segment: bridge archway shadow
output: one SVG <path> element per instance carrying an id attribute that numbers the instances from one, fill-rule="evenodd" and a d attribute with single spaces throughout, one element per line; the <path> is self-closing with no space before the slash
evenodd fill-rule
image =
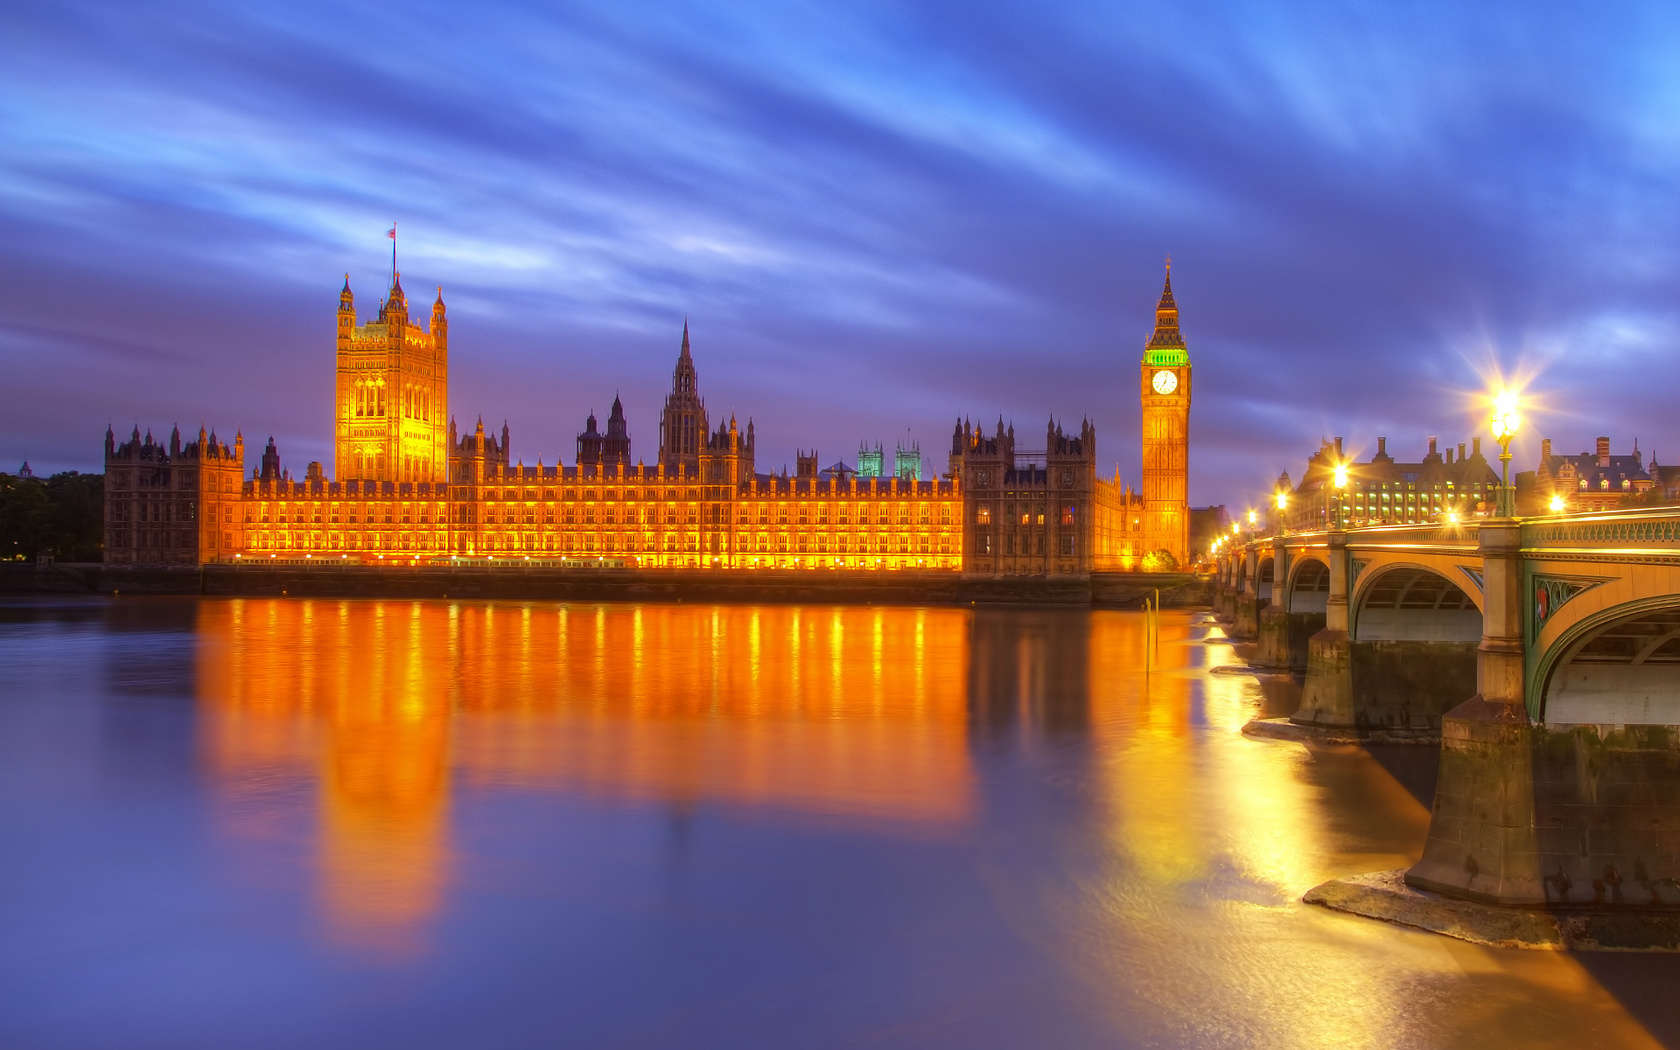
<path id="1" fill-rule="evenodd" d="M 1430 569 L 1403 565 L 1379 570 L 1359 590 L 1355 603 L 1354 638 L 1360 641 L 1480 642 L 1483 628 L 1481 611 L 1469 594 L 1445 577 Z"/>
<path id="2" fill-rule="evenodd" d="M 1640 603 L 1632 608 L 1614 607 L 1580 626 L 1572 638 L 1560 639 L 1561 656 L 1552 664 L 1542 694 L 1541 718 L 1548 723 L 1589 723 L 1615 725 L 1680 725 L 1680 594 L 1659 602 Z"/>
<path id="3" fill-rule="evenodd" d="M 1293 572 L 1285 592 L 1285 608 L 1289 613 L 1324 614 L 1326 610 L 1330 591 L 1330 573 L 1328 564 L 1316 558 L 1303 558 Z"/>

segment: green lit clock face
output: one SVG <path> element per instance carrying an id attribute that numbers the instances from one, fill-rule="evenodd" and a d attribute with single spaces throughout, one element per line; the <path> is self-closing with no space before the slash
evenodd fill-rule
<path id="1" fill-rule="evenodd" d="M 1152 380 L 1152 385 L 1155 392 L 1164 395 L 1173 393 L 1176 389 L 1178 384 L 1176 373 L 1170 370 L 1162 369 L 1155 373 Z"/>

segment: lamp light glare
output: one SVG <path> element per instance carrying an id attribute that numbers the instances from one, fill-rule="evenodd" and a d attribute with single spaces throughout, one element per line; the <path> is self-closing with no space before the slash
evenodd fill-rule
<path id="1" fill-rule="evenodd" d="M 1520 426 L 1521 418 L 1518 408 L 1518 394 L 1514 391 L 1506 389 L 1496 393 L 1490 424 L 1494 437 L 1501 442 L 1509 441 L 1517 432 Z"/>

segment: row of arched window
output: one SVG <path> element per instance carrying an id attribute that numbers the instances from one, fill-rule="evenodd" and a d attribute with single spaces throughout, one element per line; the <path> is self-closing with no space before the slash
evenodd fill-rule
<path id="1" fill-rule="evenodd" d="M 386 387 L 381 381 L 358 383 L 350 401 L 349 412 L 352 417 L 381 417 L 387 414 Z M 430 390 L 414 386 L 407 386 L 403 389 L 400 409 L 404 417 L 430 422 L 433 418 L 433 398 Z"/>

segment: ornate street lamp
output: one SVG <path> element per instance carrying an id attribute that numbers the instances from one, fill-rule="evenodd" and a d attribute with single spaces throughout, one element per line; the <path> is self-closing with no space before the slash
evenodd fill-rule
<path id="1" fill-rule="evenodd" d="M 1509 483 L 1510 444 L 1518 430 L 1521 420 L 1518 410 L 1517 392 L 1506 389 L 1499 392 L 1495 397 L 1490 422 L 1492 432 L 1501 449 L 1502 480 L 1497 512 L 1500 517 L 1513 517 L 1515 513 L 1513 493 Z"/>
<path id="2" fill-rule="evenodd" d="M 1338 462 L 1334 471 L 1335 504 L 1333 520 L 1334 527 L 1340 530 L 1343 526 L 1343 520 L 1345 497 L 1345 492 L 1348 482 L 1348 468 L 1346 462 Z"/>

